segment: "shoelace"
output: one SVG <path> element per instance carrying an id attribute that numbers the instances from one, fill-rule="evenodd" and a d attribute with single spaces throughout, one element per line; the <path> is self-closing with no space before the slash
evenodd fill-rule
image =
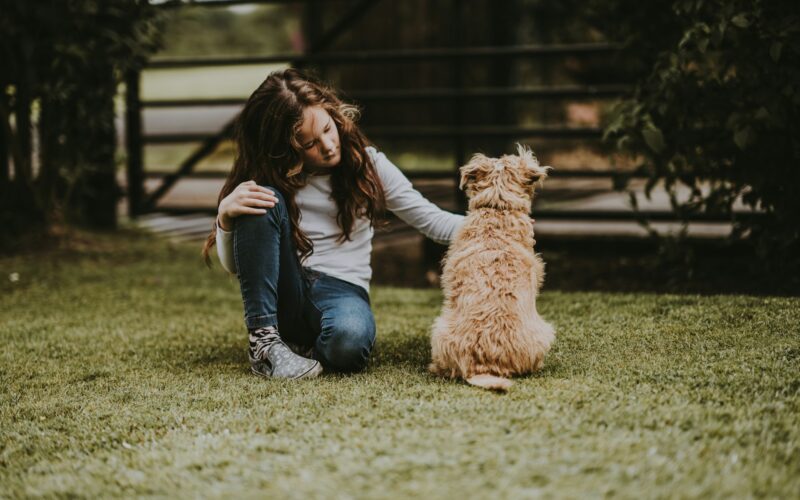
<path id="1" fill-rule="evenodd" d="M 256 359 L 264 359 L 267 353 L 272 346 L 281 342 L 279 334 L 275 331 L 271 329 L 257 329 L 251 336 L 256 337 L 254 341 L 255 345 L 253 354 Z"/>

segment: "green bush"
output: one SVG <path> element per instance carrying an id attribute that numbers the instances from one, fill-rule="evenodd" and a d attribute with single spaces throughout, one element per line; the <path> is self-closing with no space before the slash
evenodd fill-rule
<path id="1" fill-rule="evenodd" d="M 0 175 L 0 190 L 7 194 L 0 203 L 0 219 L 7 223 L 26 219 L 18 226 L 22 231 L 29 221 L 50 221 L 62 217 L 72 222 L 93 227 L 114 227 L 116 219 L 116 203 L 119 193 L 115 180 L 115 162 L 114 96 L 125 72 L 142 67 L 148 55 L 160 45 L 156 10 L 146 0 L 93 0 L 49 1 L 7 0 L 3 6 L 3 14 L 0 18 L 0 51 L 5 68 L 0 77 L 0 108 L 5 138 L 14 159 L 14 176 Z M 39 170 L 35 173 L 30 167 L 32 153 L 29 120 L 38 108 Z M 14 132 L 8 124 L 13 113 L 17 127 Z"/>
<path id="2" fill-rule="evenodd" d="M 635 60 L 639 70 L 633 95 L 618 106 L 606 130 L 606 138 L 615 140 L 618 147 L 643 159 L 638 171 L 648 174 L 647 195 L 661 180 L 671 195 L 674 210 L 684 219 L 695 213 L 723 214 L 734 220 L 733 238 L 744 236 L 754 243 L 762 262 L 771 268 L 788 265 L 787 258 L 797 264 L 800 248 L 800 168 L 800 17 L 795 0 L 676 0 L 648 2 L 646 10 L 633 0 L 597 0 L 586 10 L 589 22 L 609 38 L 624 41 L 627 55 Z M 734 218 L 732 207 L 737 198 L 764 215 L 756 218 Z M 676 197 L 676 187 L 686 185 L 692 193 L 688 199 Z"/>

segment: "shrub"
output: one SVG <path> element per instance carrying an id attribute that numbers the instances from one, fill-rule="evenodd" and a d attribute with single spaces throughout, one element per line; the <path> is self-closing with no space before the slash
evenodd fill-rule
<path id="1" fill-rule="evenodd" d="M 799 262 L 800 250 L 800 172 L 800 15 L 795 0 L 677 0 L 648 2 L 646 12 L 641 3 L 628 0 L 596 0 L 587 11 L 589 22 L 611 39 L 623 39 L 627 54 L 637 59 L 640 69 L 632 96 L 617 107 L 604 135 L 615 141 L 618 147 L 644 159 L 638 171 L 648 174 L 647 196 L 660 180 L 669 192 L 675 212 L 685 219 L 696 213 L 724 214 L 734 222 L 733 238 L 744 236 L 754 243 L 763 263 L 773 268 Z M 734 218 L 733 203 L 739 199 L 764 217 Z M 677 186 L 686 185 L 692 194 L 686 199 L 678 199 Z"/>
<path id="2" fill-rule="evenodd" d="M 69 221 L 93 227 L 114 227 L 116 219 L 116 202 L 119 195 L 115 180 L 115 161 L 114 99 L 118 83 L 126 72 L 142 67 L 148 55 L 160 45 L 160 39 L 155 9 L 146 0 L 95 0 L 45 1 L 11 0 L 4 3 L 0 24 L 0 51 L 5 68 L 0 77 L 0 107 L 3 131 L 11 150 L 15 166 L 13 179 L 6 171 L 0 178 L 0 189 L 8 194 L 0 204 L 1 219 L 23 231 L 28 222 L 49 221 L 63 213 Z M 31 138 L 30 117 L 38 109 L 40 170 L 36 173 L 31 170 Z M 13 112 L 17 130 L 12 131 L 9 123 Z"/>

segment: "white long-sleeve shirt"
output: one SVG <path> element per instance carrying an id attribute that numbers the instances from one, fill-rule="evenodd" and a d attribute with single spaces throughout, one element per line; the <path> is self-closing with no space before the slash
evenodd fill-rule
<path id="1" fill-rule="evenodd" d="M 372 274 L 370 262 L 374 230 L 366 217 L 355 218 L 350 241 L 336 242 L 341 232 L 336 220 L 337 208 L 335 201 L 330 197 L 332 189 L 329 175 L 310 176 L 307 185 L 297 191 L 295 199 L 301 214 L 299 228 L 313 241 L 313 252 L 302 265 L 360 286 L 369 291 L 369 284 Z M 365 151 L 371 156 L 384 189 L 387 208 L 402 220 L 436 242 L 444 244 L 449 243 L 463 222 L 464 216 L 443 210 L 422 196 L 400 170 L 383 154 L 370 145 Z M 236 273 L 233 251 L 233 231 L 225 231 L 217 227 L 216 239 L 218 255 L 223 266 L 230 273 Z"/>

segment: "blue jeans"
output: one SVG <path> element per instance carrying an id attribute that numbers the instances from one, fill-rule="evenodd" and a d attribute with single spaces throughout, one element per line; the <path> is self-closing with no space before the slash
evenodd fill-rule
<path id="1" fill-rule="evenodd" d="M 366 367 L 376 336 L 376 328 L 369 295 L 362 287 L 301 265 L 291 234 L 291 222 L 284 196 L 275 188 L 267 186 L 280 201 L 263 215 L 242 215 L 234 219 L 234 256 L 244 307 L 245 324 L 248 330 L 271 325 L 277 326 L 282 339 L 303 346 L 314 346 L 314 356 L 327 370 L 343 372 L 359 371 Z"/>

